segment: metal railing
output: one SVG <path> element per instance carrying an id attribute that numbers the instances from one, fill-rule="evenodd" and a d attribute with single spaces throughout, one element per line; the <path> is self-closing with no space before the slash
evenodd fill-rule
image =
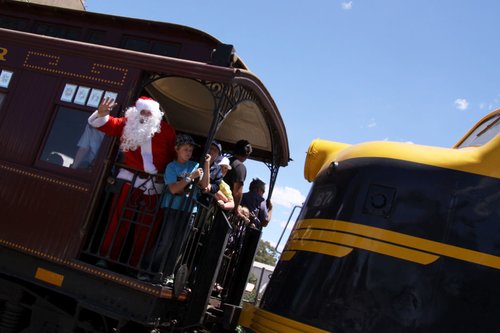
<path id="1" fill-rule="evenodd" d="M 212 296 L 216 297 L 227 303 L 238 304 L 241 299 L 246 281 L 260 237 L 261 231 L 250 227 L 240 217 L 221 210 L 210 195 L 202 200 L 193 199 L 200 196 L 199 190 L 195 185 L 180 204 L 181 209 L 174 209 L 171 204 L 161 207 L 165 197 L 165 191 L 146 195 L 142 186 L 136 187 L 139 175 L 135 174 L 133 180 L 127 181 L 114 178 L 109 178 L 95 226 L 82 253 L 83 260 L 110 270 L 149 282 L 174 288 L 176 293 L 185 288 L 202 288 L 200 299 Z M 154 181 L 154 176 L 145 176 L 140 182 Z"/>

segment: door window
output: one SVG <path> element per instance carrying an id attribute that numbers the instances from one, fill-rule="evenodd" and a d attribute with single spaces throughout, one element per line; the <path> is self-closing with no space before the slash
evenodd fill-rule
<path id="1" fill-rule="evenodd" d="M 90 113 L 60 106 L 41 155 L 41 159 L 53 164 L 68 168 L 83 169 L 88 169 L 92 167 L 99 151 L 104 135 L 105 134 L 88 125 L 87 120 Z"/>

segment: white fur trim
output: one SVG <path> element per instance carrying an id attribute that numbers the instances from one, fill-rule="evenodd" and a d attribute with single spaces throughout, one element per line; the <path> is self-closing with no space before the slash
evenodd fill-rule
<path id="1" fill-rule="evenodd" d="M 96 110 L 88 119 L 88 124 L 96 128 L 100 127 L 104 125 L 108 122 L 109 118 L 109 114 L 104 117 L 102 117 L 98 116 L 98 111 Z"/>
<path id="2" fill-rule="evenodd" d="M 150 99 L 146 99 L 140 98 L 135 102 L 135 107 L 138 112 L 140 112 L 143 110 L 148 110 L 152 113 L 154 118 L 159 119 L 160 119 L 160 121 L 163 116 L 163 112 L 161 112 L 159 103 L 157 101 Z"/>
<path id="3" fill-rule="evenodd" d="M 153 162 L 152 146 L 151 139 L 150 139 L 145 142 L 145 143 L 141 144 L 141 154 L 143 161 L 143 163 L 144 171 L 150 174 L 157 174 L 158 172 Z"/>
<path id="4" fill-rule="evenodd" d="M 149 99 L 138 99 L 135 104 L 135 106 L 139 112 L 145 109 L 153 112 L 154 111 L 160 111 L 159 104 L 159 103 L 153 100 Z"/>
<path id="5" fill-rule="evenodd" d="M 126 169 L 120 168 L 119 172 L 117 176 L 118 179 L 121 179 L 126 180 L 130 182 L 132 182 L 134 174 L 128 170 Z"/>

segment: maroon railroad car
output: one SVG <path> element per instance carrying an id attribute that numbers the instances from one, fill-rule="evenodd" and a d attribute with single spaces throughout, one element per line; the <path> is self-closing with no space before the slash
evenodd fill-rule
<path id="1" fill-rule="evenodd" d="M 114 115 L 118 116 L 141 95 L 148 95 L 158 100 L 170 123 L 177 131 L 190 134 L 202 145 L 195 153 L 198 158 L 206 154 L 210 142 L 215 139 L 221 142 L 225 152 L 230 152 L 239 139 L 244 138 L 252 142 L 253 152 L 251 158 L 266 164 L 270 170 L 270 194 L 280 167 L 288 165 L 289 153 L 285 127 L 273 99 L 260 80 L 248 70 L 231 45 L 223 44 L 206 33 L 184 26 L 36 5 L 23 2 L 0 0 L 0 327 L 0 332 L 141 332 L 196 329 L 232 329 L 237 319 L 242 293 L 261 231 L 249 228 L 242 222 L 222 211 L 209 200 L 202 204 L 196 200 L 198 214 L 189 217 L 190 229 L 185 237 L 172 284 L 166 283 L 161 267 L 135 266 L 130 263 L 130 244 L 136 221 L 129 221 L 128 236 L 118 258 L 100 253 L 99 246 L 113 206 L 112 197 L 122 182 L 115 178 L 121 157 L 116 139 L 106 136 L 98 139 L 92 159 L 82 163 L 79 156 L 79 144 L 89 116 L 105 96 L 114 97 L 118 104 Z M 155 219 L 161 219 L 162 209 L 156 205 L 148 213 Z M 150 276 L 150 280 L 144 281 L 137 278 L 141 273 Z M 156 241 L 148 229 L 151 243 Z M 95 265 L 104 261 L 107 267 Z"/>

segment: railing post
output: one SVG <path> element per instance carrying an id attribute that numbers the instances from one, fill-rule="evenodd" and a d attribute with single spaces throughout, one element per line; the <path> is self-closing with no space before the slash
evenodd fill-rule
<path id="1" fill-rule="evenodd" d="M 219 270 L 231 227 L 224 213 L 218 208 L 213 221 L 214 225 L 211 229 L 207 242 L 201 252 L 202 253 L 195 273 L 192 277 L 195 281 L 190 298 L 185 320 L 186 326 L 197 325 L 202 323 L 212 290 Z"/>
<path id="2" fill-rule="evenodd" d="M 246 227 L 245 233 L 242 241 L 243 243 L 240 250 L 234 270 L 231 273 L 231 282 L 229 285 L 229 289 L 226 295 L 223 299 L 224 303 L 236 306 L 240 305 L 250 271 L 252 267 L 255 255 L 262 231 L 254 228 Z"/>

